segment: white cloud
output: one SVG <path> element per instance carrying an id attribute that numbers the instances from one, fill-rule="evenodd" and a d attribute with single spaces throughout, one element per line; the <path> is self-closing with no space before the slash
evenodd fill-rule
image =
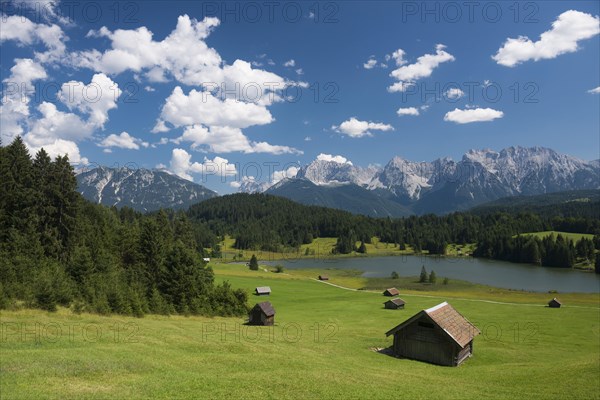
<path id="1" fill-rule="evenodd" d="M 434 69 L 444 62 L 454 61 L 455 58 L 444 50 L 445 46 L 439 43 L 436 47 L 436 54 L 426 54 L 417 58 L 415 63 L 407 65 L 404 59 L 404 51 L 400 49 L 393 53 L 392 55 L 399 67 L 391 72 L 390 76 L 399 81 L 387 88 L 391 92 L 399 92 L 406 91 L 416 80 L 428 77 L 432 74 Z"/>
<path id="2" fill-rule="evenodd" d="M 451 100 L 455 100 L 459 99 L 465 95 L 465 94 L 461 89 L 457 88 L 449 88 L 444 94 L 446 97 L 447 98 Z"/>
<path id="3" fill-rule="evenodd" d="M 72 141 L 60 139 L 55 139 L 44 142 L 43 146 L 38 146 L 26 141 L 29 151 L 35 154 L 43 147 L 50 157 L 53 158 L 60 156 L 68 155 L 70 163 L 79 164 L 88 164 L 88 159 L 84 157 L 81 157 L 79 149 L 76 143 Z"/>
<path id="4" fill-rule="evenodd" d="M 367 62 L 363 64 L 363 67 L 366 69 L 373 69 L 377 64 L 377 60 L 373 57 L 375 56 L 371 56 L 367 61 Z"/>
<path id="5" fill-rule="evenodd" d="M 145 86 L 144 89 L 147 92 L 155 92 L 156 89 L 152 88 L 154 87 L 149 86 Z"/>
<path id="6" fill-rule="evenodd" d="M 289 61 L 284 62 L 283 66 L 286 67 L 292 68 L 296 66 L 296 63 L 294 59 L 287 60 Z"/>
<path id="7" fill-rule="evenodd" d="M 544 59 L 552 59 L 563 54 L 578 51 L 578 42 L 584 40 L 591 38 L 600 33 L 600 20 L 598 16 L 593 16 L 589 14 L 574 10 L 568 10 L 559 15 L 557 19 L 552 23 L 552 28 L 540 35 L 540 39 L 535 42 L 525 36 L 520 36 L 517 38 L 508 38 L 503 45 L 492 58 L 499 64 L 508 67 L 513 67 L 521 63 L 531 60 L 538 61 Z"/>
<path id="8" fill-rule="evenodd" d="M 82 82 L 74 81 L 70 81 L 63 84 L 58 95 L 59 99 L 71 110 L 75 109 L 81 112 L 89 115 L 88 122 L 95 127 L 103 128 L 108 119 L 108 112 L 112 109 L 117 108 L 117 102 L 121 92 L 117 84 L 104 74 L 100 73 L 93 76 L 90 84 L 86 85 Z"/>
<path id="9" fill-rule="evenodd" d="M 312 141 L 312 138 L 310 136 L 306 136 L 304 139 L 304 141 L 308 141 L 306 142 Z"/>
<path id="10" fill-rule="evenodd" d="M 221 100 L 209 93 L 192 90 L 187 96 L 178 85 L 167 99 L 162 109 L 160 118 L 152 132 L 164 132 L 169 130 L 166 122 L 176 127 L 184 127 L 184 134 L 175 141 L 179 142 L 186 141 L 192 142 L 192 148 L 198 148 L 220 153 L 239 151 L 247 153 L 263 152 L 275 154 L 294 153 L 302 153 L 297 150 L 287 146 L 277 146 L 262 142 L 252 142 L 243 134 L 242 129 L 252 126 L 269 124 L 273 121 L 273 117 L 265 106 L 256 104 L 237 101 L 233 99 Z"/>
<path id="11" fill-rule="evenodd" d="M 299 68 L 295 70 L 296 74 L 301 75 L 305 74 L 304 73 L 303 69 L 301 68 Z"/>
<path id="12" fill-rule="evenodd" d="M 413 116 L 417 116 L 419 115 L 419 111 L 417 108 L 413 107 L 410 107 L 406 108 L 400 108 L 397 110 L 397 114 L 400 116 L 408 115 Z"/>
<path id="13" fill-rule="evenodd" d="M 400 49 L 398 49 L 391 54 L 391 56 L 389 55 L 386 56 L 386 61 L 390 61 L 390 58 L 394 60 L 397 66 L 401 66 L 407 63 L 407 62 L 404 58 L 405 54 L 406 54 L 404 50 Z"/>
<path id="14" fill-rule="evenodd" d="M 3 137 L 3 143 L 11 142 L 15 137 L 24 134 L 24 126 L 30 114 L 29 105 L 31 98 L 35 92 L 34 81 L 47 78 L 46 72 L 43 66 L 37 62 L 31 59 L 15 59 L 15 65 L 10 69 L 11 73 L 10 76 L 3 80 L 4 91 L 2 101 L 0 107 L 0 125 Z"/>
<path id="15" fill-rule="evenodd" d="M 205 178 L 210 175 L 213 175 L 222 177 L 233 176 L 237 174 L 237 170 L 236 165 L 231 163 L 226 159 L 217 156 L 212 160 L 205 157 L 203 163 L 193 162 L 191 160 L 191 155 L 183 149 L 177 148 L 172 150 L 172 156 L 169 170 L 173 173 L 187 180 L 193 181 L 193 177 L 189 174 L 202 174 L 203 178 Z"/>
<path id="16" fill-rule="evenodd" d="M 352 117 L 348 120 L 343 122 L 338 126 L 332 126 L 332 129 L 337 132 L 347 135 L 354 138 L 358 138 L 372 135 L 371 130 L 388 131 L 395 130 L 391 125 L 375 122 L 361 121 L 355 118 L 356 117 Z"/>
<path id="17" fill-rule="evenodd" d="M 463 124 L 475 122 L 482 122 L 491 121 L 495 119 L 502 118 L 505 114 L 501 111 L 496 110 L 489 108 L 477 108 L 464 110 L 456 109 L 445 114 L 444 119 L 446 121 L 454 122 L 459 124 Z"/>
<path id="18" fill-rule="evenodd" d="M 103 139 L 99 144 L 100 147 L 107 147 L 105 148 L 113 147 L 136 150 L 140 149 L 140 147 L 148 147 L 149 143 L 143 141 L 130 135 L 125 131 L 120 134 L 112 134 Z"/>
<path id="19" fill-rule="evenodd" d="M 600 86 L 598 87 L 597 87 L 593 89 L 588 90 L 587 92 L 591 94 L 600 94 Z"/>
<path id="20" fill-rule="evenodd" d="M 291 166 L 284 170 L 274 171 L 273 175 L 271 179 L 271 183 L 272 185 L 277 183 L 284 179 L 288 179 L 295 178 L 299 170 L 299 168 L 295 166 Z"/>
<path id="21" fill-rule="evenodd" d="M 63 31 L 58 25 L 52 24 L 51 25 L 35 23 L 25 17 L 16 15 L 8 16 L 1 14 L 2 22 L 2 29 L 0 29 L 0 43 L 7 41 L 14 41 L 21 46 L 31 46 L 40 42 L 48 49 L 44 52 L 36 52 L 35 55 L 37 60 L 41 62 L 50 62 L 59 60 L 65 53 L 65 45 L 64 43 L 67 39 Z"/>
<path id="22" fill-rule="evenodd" d="M 162 109 L 159 122 L 167 122 L 177 127 L 199 124 L 210 126 L 226 126 L 236 128 L 246 128 L 251 126 L 268 124 L 273 121 L 273 117 L 265 106 L 228 99 L 222 100 L 207 92 L 196 91 L 192 89 L 187 96 L 178 85 L 166 100 Z M 158 125 L 153 131 L 158 132 L 162 131 L 162 125 Z"/>
<path id="23" fill-rule="evenodd" d="M 322 161 L 335 162 L 341 164 L 347 164 L 352 165 L 352 162 L 350 161 L 346 158 L 340 155 L 332 156 L 334 155 L 322 153 L 318 155 L 316 159 Z"/>

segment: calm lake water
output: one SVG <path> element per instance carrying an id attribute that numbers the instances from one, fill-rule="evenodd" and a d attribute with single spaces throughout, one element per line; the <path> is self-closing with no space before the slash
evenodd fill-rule
<path id="1" fill-rule="evenodd" d="M 580 292 L 595 293 L 600 292 L 600 275 L 591 273 L 567 269 L 551 268 L 525 264 L 518 264 L 486 259 L 415 256 L 398 256 L 396 257 L 375 257 L 332 259 L 302 259 L 268 262 L 264 263 L 274 265 L 280 264 L 289 269 L 300 269 L 304 268 L 325 269 L 332 268 L 362 270 L 364 277 L 389 277 L 392 271 L 396 271 L 402 276 L 418 276 L 423 264 L 429 273 L 433 269 L 440 280 L 444 277 L 510 289 L 543 292 L 554 290 L 561 292 Z"/>

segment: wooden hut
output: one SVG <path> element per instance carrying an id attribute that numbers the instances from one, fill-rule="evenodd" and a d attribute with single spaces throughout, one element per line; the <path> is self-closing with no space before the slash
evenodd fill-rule
<path id="1" fill-rule="evenodd" d="M 255 295 L 260 296 L 267 296 L 271 294 L 271 290 L 270 287 L 266 286 L 267 287 L 256 287 L 255 290 Z"/>
<path id="2" fill-rule="evenodd" d="M 548 302 L 548 307 L 553 308 L 560 308 L 562 304 L 557 298 L 554 298 Z"/>
<path id="3" fill-rule="evenodd" d="M 473 354 L 473 338 L 481 333 L 481 332 L 449 304 L 445 302 L 434 307 L 421 311 L 409 319 L 387 332 L 386 336 L 394 335 L 393 352 L 396 356 L 423 361 L 444 366 L 457 366 Z"/>
<path id="4" fill-rule="evenodd" d="M 249 325 L 255 325 L 270 326 L 274 325 L 274 321 L 275 311 L 271 303 L 267 301 L 258 303 L 253 307 L 249 313 Z"/>
<path id="5" fill-rule="evenodd" d="M 405 303 L 405 301 L 399 298 L 394 298 L 384 302 L 384 307 L 387 309 L 404 309 Z"/>
<path id="6" fill-rule="evenodd" d="M 398 289 L 394 288 L 387 288 L 383 293 L 384 296 L 393 297 L 399 295 L 399 293 Z"/>
<path id="7" fill-rule="evenodd" d="M 325 275 L 319 275 L 318 279 L 322 281 L 326 281 L 329 280 L 329 277 Z"/>

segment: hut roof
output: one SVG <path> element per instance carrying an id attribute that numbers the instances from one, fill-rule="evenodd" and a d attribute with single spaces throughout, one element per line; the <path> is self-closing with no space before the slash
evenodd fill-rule
<path id="1" fill-rule="evenodd" d="M 405 301 L 400 298 L 393 298 L 395 299 L 391 299 L 383 303 L 385 304 L 389 302 L 395 303 L 394 304 L 399 306 L 401 305 L 405 305 Z"/>
<path id="2" fill-rule="evenodd" d="M 551 303 L 556 303 L 560 305 L 562 305 L 562 304 L 557 298 L 554 298 L 548 302 Z"/>
<path id="3" fill-rule="evenodd" d="M 327 280 L 329 279 L 327 275 L 319 275 L 319 279 L 322 280 Z"/>
<path id="4" fill-rule="evenodd" d="M 267 301 L 263 302 L 261 302 L 256 304 L 254 308 L 259 307 L 264 314 L 268 317 L 275 315 L 275 311 L 271 303 Z"/>
<path id="5" fill-rule="evenodd" d="M 392 295 L 398 295 L 399 293 L 398 289 L 394 288 L 388 288 L 384 293 L 386 292 L 391 294 Z"/>
<path id="6" fill-rule="evenodd" d="M 421 311 L 414 316 L 387 332 L 386 336 L 393 334 L 424 315 L 425 315 L 437 325 L 452 339 L 463 349 L 473 338 L 481 333 L 479 329 L 472 324 L 449 304 L 446 301 L 431 308 Z"/>
<path id="7" fill-rule="evenodd" d="M 260 294 L 263 293 L 271 293 L 271 291 L 270 287 L 266 286 L 264 287 L 256 287 L 255 291 Z"/>

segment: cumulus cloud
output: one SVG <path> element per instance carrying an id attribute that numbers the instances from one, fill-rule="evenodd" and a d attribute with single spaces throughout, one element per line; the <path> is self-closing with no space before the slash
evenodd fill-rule
<path id="1" fill-rule="evenodd" d="M 475 108 L 463 110 L 456 108 L 456 109 L 445 114 L 444 119 L 445 121 L 454 122 L 460 124 L 464 124 L 476 122 L 482 122 L 491 121 L 503 117 L 504 113 L 500 111 L 489 108 Z"/>
<path id="2" fill-rule="evenodd" d="M 114 147 L 126 149 L 138 150 L 141 147 L 148 147 L 149 143 L 143 141 L 130 135 L 125 131 L 120 134 L 112 134 L 103 139 L 98 145 L 105 148 Z"/>
<path id="3" fill-rule="evenodd" d="M 35 91 L 34 81 L 48 78 L 44 68 L 40 63 L 30 59 L 16 59 L 15 64 L 10 70 L 11 74 L 3 80 L 4 91 L 2 101 L 0 107 L 0 125 L 2 132 L 4 142 L 11 142 L 16 136 L 23 135 L 24 131 L 24 126 L 30 114 L 29 104 Z"/>
<path id="4" fill-rule="evenodd" d="M 288 179 L 295 178 L 299 170 L 300 169 L 296 166 L 291 166 L 284 170 L 274 171 L 274 172 L 271 178 L 271 184 L 275 184 L 279 182 L 284 179 Z"/>
<path id="5" fill-rule="evenodd" d="M 274 119 L 265 106 L 252 103 L 242 102 L 231 99 L 220 99 L 207 92 L 202 92 L 192 89 L 187 96 L 178 85 L 166 100 L 159 119 L 152 132 L 165 132 L 169 130 L 167 123 L 175 127 L 184 127 L 184 134 L 177 139 L 178 142 L 185 141 L 192 142 L 192 147 L 221 153 L 238 151 L 247 153 L 262 152 L 277 154 L 302 152 L 287 146 L 271 145 L 265 142 L 252 142 L 241 130 L 250 126 L 270 124 Z"/>
<path id="6" fill-rule="evenodd" d="M 461 89 L 457 88 L 450 88 L 443 94 L 447 97 L 445 98 L 452 100 L 456 100 L 462 98 L 465 94 Z"/>
<path id="7" fill-rule="evenodd" d="M 289 61 L 284 62 L 283 66 L 286 67 L 292 68 L 296 66 L 296 63 L 294 59 L 287 60 Z"/>
<path id="8" fill-rule="evenodd" d="M 16 15 L 8 16 L 2 14 L 2 29 L 0 29 L 0 43 L 7 41 L 13 41 L 22 46 L 31 46 L 40 43 L 46 47 L 46 52 L 35 52 L 35 59 L 41 62 L 49 62 L 56 61 L 64 56 L 66 47 L 64 42 L 68 40 L 61 27 L 55 24 L 47 25 L 49 24 L 36 23 L 25 17 Z"/>
<path id="9" fill-rule="evenodd" d="M 348 120 L 343 122 L 338 126 L 332 126 L 333 130 L 353 138 L 358 138 L 366 136 L 371 136 L 373 130 L 386 131 L 391 131 L 395 129 L 391 125 L 382 123 L 366 121 L 361 121 L 355 118 L 356 117 L 352 117 Z"/>
<path id="10" fill-rule="evenodd" d="M 377 60 L 373 57 L 375 56 L 371 56 L 363 65 L 364 68 L 367 69 L 373 69 L 377 64 Z"/>
<path id="11" fill-rule="evenodd" d="M 335 162 L 341 164 L 347 164 L 352 165 L 352 162 L 346 158 L 340 155 L 332 156 L 334 155 L 322 153 L 318 155 L 316 159 L 322 161 Z"/>
<path id="12" fill-rule="evenodd" d="M 197 174 L 202 174 L 204 179 L 205 178 L 210 175 L 214 175 L 222 177 L 232 176 L 237 174 L 237 170 L 236 165 L 231 163 L 226 159 L 217 156 L 212 160 L 206 157 L 202 163 L 194 162 L 191 161 L 191 155 L 183 149 L 177 148 L 172 150 L 172 156 L 169 169 L 171 172 L 187 180 L 193 181 L 192 173 Z"/>
<path id="13" fill-rule="evenodd" d="M 103 128 L 108 119 L 108 112 L 112 109 L 117 108 L 117 102 L 121 92 L 117 84 L 104 74 L 100 73 L 93 76 L 90 83 L 86 85 L 82 82 L 74 81 L 70 81 L 63 84 L 58 95 L 59 99 L 71 110 L 76 110 L 89 115 L 88 122 L 94 126 L 99 128 Z"/>
<path id="14" fill-rule="evenodd" d="M 414 107 L 409 107 L 407 108 L 400 108 L 397 110 L 397 114 L 400 116 L 408 115 L 413 116 L 417 116 L 420 114 L 418 109 Z"/>
<path id="15" fill-rule="evenodd" d="M 542 33 L 539 40 L 535 42 L 525 36 L 520 36 L 517 38 L 508 38 L 502 46 L 492 58 L 499 64 L 508 67 L 513 67 L 521 63 L 531 60 L 538 61 L 544 59 L 553 59 L 560 55 L 577 51 L 579 49 L 578 42 L 591 38 L 600 33 L 600 20 L 598 16 L 593 16 L 589 14 L 574 10 L 568 10 L 559 15 L 557 19 L 552 23 L 551 29 Z"/>
<path id="16" fill-rule="evenodd" d="M 406 65 L 404 58 L 405 53 L 401 48 L 392 54 L 392 56 L 399 67 L 391 72 L 390 76 L 399 81 L 388 87 L 388 91 L 393 92 L 401 92 L 405 91 L 417 80 L 431 76 L 433 70 L 443 63 L 447 62 L 454 61 L 454 56 L 445 51 L 445 46 L 439 43 L 436 47 L 436 54 L 426 54 L 417 58 L 415 63 Z"/>
<path id="17" fill-rule="evenodd" d="M 588 90 L 587 92 L 591 94 L 600 94 L 600 86 L 598 87 L 597 87 L 593 89 Z"/>

